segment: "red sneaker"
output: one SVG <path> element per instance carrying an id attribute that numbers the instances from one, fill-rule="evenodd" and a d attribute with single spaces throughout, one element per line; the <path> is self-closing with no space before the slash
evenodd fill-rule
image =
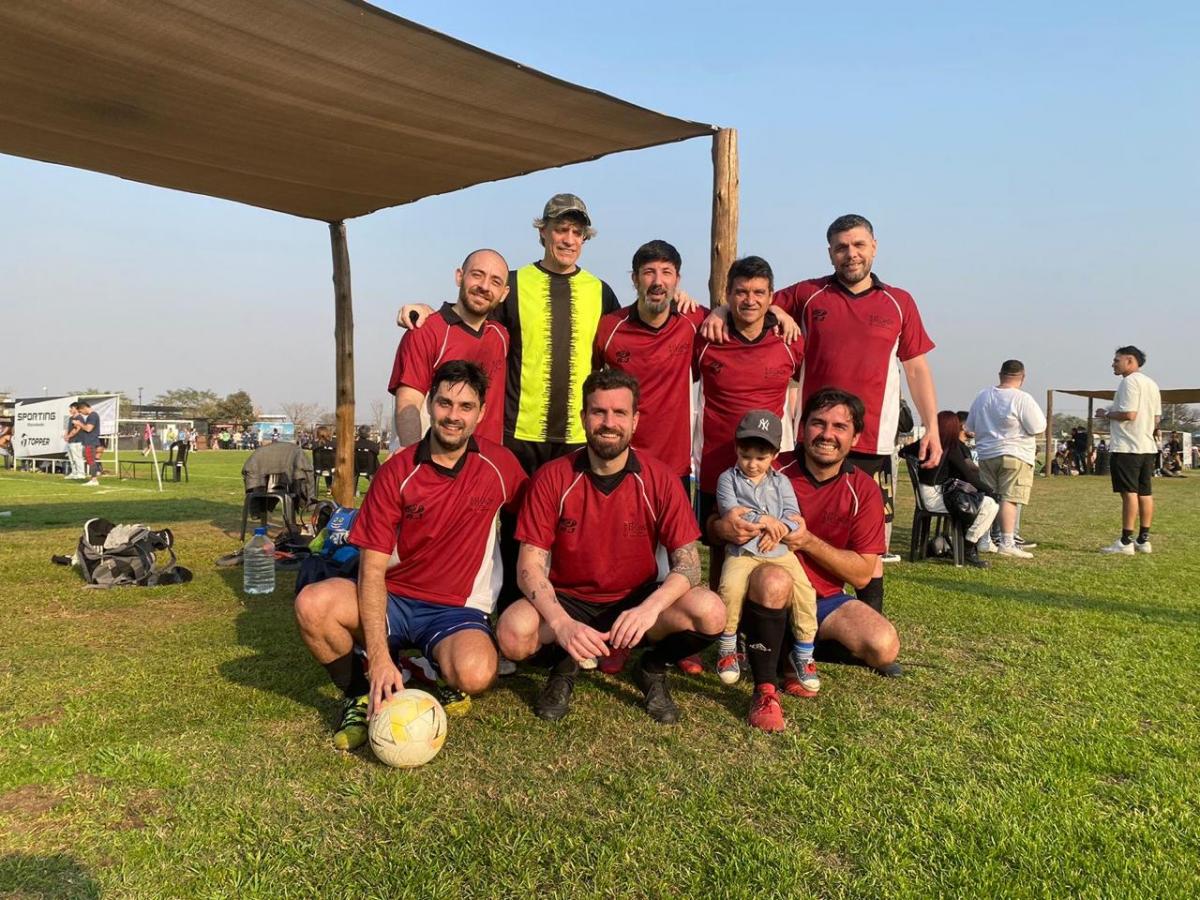
<path id="1" fill-rule="evenodd" d="M 679 659 L 676 663 L 677 666 L 682 673 L 692 676 L 700 676 L 704 671 L 703 664 L 698 654 Z"/>
<path id="2" fill-rule="evenodd" d="M 785 728 L 785 721 L 775 685 L 768 684 L 758 684 L 755 689 L 747 719 L 749 726 L 768 732 L 782 732 Z"/>
<path id="3" fill-rule="evenodd" d="M 613 649 L 609 655 L 604 657 L 600 658 L 598 665 L 599 671 L 605 674 L 612 675 L 618 674 L 622 671 L 626 664 L 630 655 L 630 651 L 627 647 L 626 648 Z"/>

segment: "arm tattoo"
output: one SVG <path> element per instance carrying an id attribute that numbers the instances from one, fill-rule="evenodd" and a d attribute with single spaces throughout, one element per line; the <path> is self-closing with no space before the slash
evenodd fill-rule
<path id="1" fill-rule="evenodd" d="M 697 547 L 694 542 L 677 550 L 670 554 L 671 573 L 682 575 L 688 582 L 690 586 L 694 587 L 699 584 L 701 575 L 701 564 Z"/>

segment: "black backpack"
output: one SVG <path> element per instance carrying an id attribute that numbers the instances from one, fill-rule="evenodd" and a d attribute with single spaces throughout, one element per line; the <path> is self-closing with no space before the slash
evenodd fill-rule
<path id="1" fill-rule="evenodd" d="M 178 565 L 174 549 L 174 535 L 169 529 L 152 530 L 143 525 L 117 525 L 106 519 L 92 518 L 85 523 L 75 557 L 68 561 L 79 565 L 88 587 L 107 588 L 125 585 L 148 586 L 183 583 L 192 580 L 192 571 Z M 159 552 L 166 554 L 163 562 L 159 561 Z"/>

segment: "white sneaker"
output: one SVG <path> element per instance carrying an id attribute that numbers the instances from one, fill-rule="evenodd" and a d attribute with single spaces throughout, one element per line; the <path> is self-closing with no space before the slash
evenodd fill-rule
<path id="1" fill-rule="evenodd" d="M 882 563 L 894 563 L 899 562 L 903 559 L 898 554 L 886 553 L 881 557 Z"/>
<path id="2" fill-rule="evenodd" d="M 93 477 L 92 479 L 84 482 L 84 486 L 99 486 L 99 481 Z"/>
<path id="3" fill-rule="evenodd" d="M 1124 543 L 1118 538 L 1114 543 L 1101 549 L 1101 552 L 1107 554 L 1118 554 L 1132 556 L 1135 554 L 1134 543 Z"/>
<path id="4" fill-rule="evenodd" d="M 999 555 L 1023 559 L 1032 559 L 1034 554 L 1021 549 L 1015 545 L 1000 545 L 996 551 Z"/>
<path id="5" fill-rule="evenodd" d="M 579 668 L 583 670 L 593 670 L 597 668 L 598 663 L 595 658 L 584 658 L 579 661 Z"/>
<path id="6" fill-rule="evenodd" d="M 1133 545 L 1136 552 L 1148 554 L 1153 553 L 1151 541 L 1147 540 L 1143 542 L 1137 542 L 1135 541 Z"/>
<path id="7" fill-rule="evenodd" d="M 982 547 L 978 548 L 981 552 L 994 553 L 998 553 L 1000 547 L 994 542 L 990 542 L 986 547 Z"/>

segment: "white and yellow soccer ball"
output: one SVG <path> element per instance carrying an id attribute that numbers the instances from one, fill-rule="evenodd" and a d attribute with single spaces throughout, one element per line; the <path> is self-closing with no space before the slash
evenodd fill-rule
<path id="1" fill-rule="evenodd" d="M 431 694 L 415 689 L 406 689 L 395 694 L 375 711 L 369 722 L 368 733 L 371 746 L 377 758 L 388 766 L 408 768 L 420 766 L 430 761 L 441 749 L 447 735 L 447 717 L 440 703 Z"/>

